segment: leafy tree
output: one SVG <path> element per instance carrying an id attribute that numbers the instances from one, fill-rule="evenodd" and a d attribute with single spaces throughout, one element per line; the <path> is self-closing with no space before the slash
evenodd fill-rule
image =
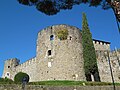
<path id="1" fill-rule="evenodd" d="M 20 72 L 16 74 L 14 78 L 14 81 L 17 83 L 22 83 L 25 78 L 28 84 L 29 81 L 29 75 L 25 73 L 21 72 Z"/>
<path id="2" fill-rule="evenodd" d="M 93 43 L 92 36 L 89 29 L 87 19 L 85 13 L 83 13 L 83 16 L 82 21 L 83 19 L 82 24 L 82 37 L 83 51 L 84 64 L 85 74 L 87 81 L 91 81 L 91 75 L 95 76 L 94 77 L 95 82 L 96 81 L 100 81 L 99 73 L 98 72 L 97 62 L 96 58 L 95 49 Z"/>
<path id="3" fill-rule="evenodd" d="M 38 10 L 46 14 L 47 15 L 54 15 L 58 13 L 59 12 L 61 11 L 59 10 L 63 10 L 70 9 L 68 10 L 73 9 L 71 8 L 75 5 L 80 5 L 82 3 L 89 4 L 89 6 L 96 6 L 101 5 L 103 9 L 105 9 L 112 8 L 114 11 L 117 19 L 120 23 L 120 0 L 18 0 L 19 3 L 24 5 L 31 6 L 35 6 L 37 10 Z"/>

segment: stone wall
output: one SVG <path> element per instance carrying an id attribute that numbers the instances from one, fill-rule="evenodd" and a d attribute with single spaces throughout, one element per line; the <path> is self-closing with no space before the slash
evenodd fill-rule
<path id="1" fill-rule="evenodd" d="M 28 74 L 30 78 L 30 82 L 35 81 L 36 77 L 37 69 L 36 71 L 37 67 L 36 69 L 37 62 L 36 64 L 37 60 L 36 62 L 36 57 L 32 58 L 31 59 L 26 61 L 26 62 L 21 64 L 16 67 L 15 66 L 15 71 L 13 75 L 13 77 L 19 72 L 24 72 Z"/>
<path id="2" fill-rule="evenodd" d="M 2 77 L 5 78 L 5 77 L 13 79 L 11 78 L 13 78 L 12 74 L 13 75 L 15 71 L 15 66 L 16 68 L 19 64 L 19 60 L 15 58 L 11 59 L 9 59 L 5 61 L 3 74 Z"/>
<path id="3" fill-rule="evenodd" d="M 106 51 L 96 51 L 97 59 L 98 67 L 101 81 L 104 82 L 112 82 L 111 74 L 110 70 L 110 66 L 108 62 L 108 55 Z M 119 62 L 118 62 L 120 59 L 120 52 L 117 52 L 118 55 L 116 57 L 116 53 L 114 50 L 113 52 L 109 52 L 110 61 L 112 69 L 113 75 L 115 82 L 120 82 L 120 69 Z"/>
<path id="4" fill-rule="evenodd" d="M 33 59 L 28 60 L 24 63 L 23 64 L 19 64 L 19 60 L 15 58 L 14 59 L 10 59 L 6 61 L 5 62 L 3 76 L 2 75 L 3 78 L 7 77 L 13 79 L 14 79 L 14 76 L 19 72 L 23 72 L 27 73 L 30 77 L 30 82 L 37 81 L 56 80 L 75 80 L 84 81 L 86 80 L 84 70 L 83 50 L 82 43 L 82 39 L 80 29 L 77 28 L 72 26 L 66 25 L 54 25 L 56 26 L 51 26 L 44 29 L 39 32 L 38 35 L 36 51 L 36 57 L 32 58 Z M 108 62 L 108 58 L 106 54 L 105 55 L 105 51 L 110 51 L 110 44 L 111 43 L 98 40 L 93 40 L 93 43 L 96 51 L 98 66 L 101 81 L 107 82 L 111 82 L 110 70 Z M 110 58 L 112 66 L 114 77 L 116 82 L 120 82 L 120 67 L 118 63 L 118 59 L 116 56 L 115 52 L 110 52 Z M 57 36 L 56 32 L 62 30 L 62 29 L 66 29 L 68 31 L 68 35 L 66 39 L 67 40 L 59 40 L 61 39 Z M 120 52 L 117 53 L 119 58 L 120 60 Z M 51 37 L 52 35 L 52 39 Z"/>
<path id="5" fill-rule="evenodd" d="M 4 72 L 2 77 L 5 78 L 6 77 L 11 79 L 14 80 L 14 76 L 19 72 L 23 72 L 28 74 L 30 78 L 30 82 L 31 81 L 35 80 L 36 76 L 35 77 L 36 73 L 36 58 L 32 58 L 30 59 L 25 62 L 21 64 L 17 63 L 19 64 L 15 64 L 18 62 L 18 59 L 10 59 L 5 61 Z M 6 74 L 9 73 L 9 75 Z M 9 69 L 8 67 L 9 65 Z"/>
<path id="6" fill-rule="evenodd" d="M 47 86 L 33 85 L 27 85 L 25 88 L 25 90 L 113 90 L 113 86 L 53 86 L 49 87 L 51 86 L 47 87 L 49 86 L 45 87 Z M 22 87 L 22 85 L 0 85 L 0 90 L 23 90 Z M 120 90 L 120 86 L 116 86 L 116 90 Z"/>
<path id="7" fill-rule="evenodd" d="M 108 42 L 97 40 L 93 39 L 93 43 L 95 48 L 95 50 L 99 50 L 104 51 L 109 50 L 110 52 L 110 43 Z"/>

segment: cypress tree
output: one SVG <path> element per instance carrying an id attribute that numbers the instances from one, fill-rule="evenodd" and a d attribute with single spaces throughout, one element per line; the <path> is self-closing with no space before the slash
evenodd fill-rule
<path id="1" fill-rule="evenodd" d="M 95 51 L 94 44 L 93 46 L 92 34 L 90 32 L 87 20 L 85 13 L 83 13 L 82 22 L 82 37 L 83 51 L 84 64 L 85 74 L 87 81 L 92 81 L 91 76 L 92 74 L 93 76 L 95 81 L 100 81 L 100 79 L 97 65 L 97 61 Z"/>

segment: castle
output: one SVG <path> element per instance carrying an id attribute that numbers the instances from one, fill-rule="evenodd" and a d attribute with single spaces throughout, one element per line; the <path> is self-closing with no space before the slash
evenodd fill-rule
<path id="1" fill-rule="evenodd" d="M 36 52 L 36 57 L 34 57 L 31 59 L 26 61 L 25 63 L 19 64 L 19 60 L 15 58 L 9 59 L 5 61 L 3 74 L 3 78 L 8 77 L 6 78 L 14 79 L 14 76 L 19 72 L 24 72 L 28 74 L 30 78 L 30 82 L 38 81 L 55 80 L 69 80 L 86 81 L 86 79 L 84 69 L 83 49 L 82 44 L 82 40 L 81 33 L 80 29 L 73 26 L 65 25 L 61 24 L 63 25 L 58 25 L 50 26 L 42 30 L 38 33 L 37 43 Z M 111 78 L 111 74 L 108 62 L 108 57 L 106 53 L 108 50 L 111 62 L 115 82 L 120 82 L 120 70 L 119 65 L 120 51 L 114 52 L 116 51 L 110 52 L 110 42 L 100 41 L 102 40 L 97 40 L 93 39 L 93 43 L 96 51 L 97 61 L 98 69 L 100 77 L 100 80 L 103 82 L 112 82 Z M 58 33 L 64 30 L 68 30 L 66 31 L 68 32 L 66 37 L 65 40 L 63 40 L 58 36 L 62 35 Z"/>

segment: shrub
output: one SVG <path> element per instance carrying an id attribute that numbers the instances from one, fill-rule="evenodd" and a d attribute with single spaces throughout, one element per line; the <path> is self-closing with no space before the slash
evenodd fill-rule
<path id="1" fill-rule="evenodd" d="M 23 83 L 21 82 L 26 81 L 28 84 L 29 80 L 29 75 L 25 73 L 21 72 L 20 72 L 16 74 L 14 78 L 15 83 Z"/>
<path id="2" fill-rule="evenodd" d="M 60 40 L 66 40 L 68 35 L 68 30 L 65 28 L 60 28 L 60 29 L 55 31 L 55 32 L 57 36 Z"/>
<path id="3" fill-rule="evenodd" d="M 13 80 L 10 79 L 6 77 L 4 78 L 0 78 L 0 84 L 9 84 L 13 83 Z"/>

